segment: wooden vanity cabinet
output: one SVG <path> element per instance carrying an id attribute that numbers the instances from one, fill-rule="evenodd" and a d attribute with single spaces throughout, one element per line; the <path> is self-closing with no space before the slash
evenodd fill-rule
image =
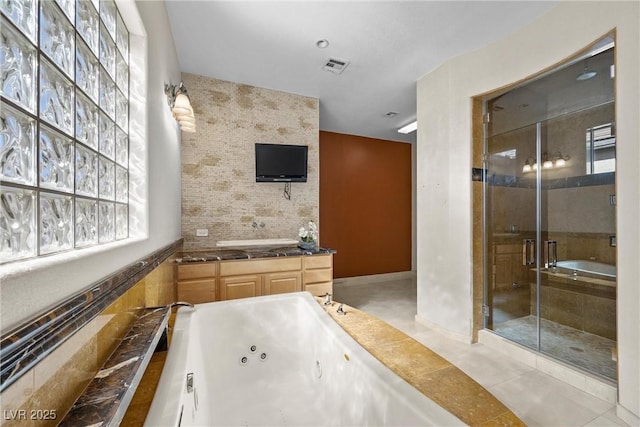
<path id="1" fill-rule="evenodd" d="M 176 277 L 177 283 L 176 282 L 177 301 L 185 301 L 195 304 L 216 301 L 217 277 L 217 262 L 202 262 L 200 263 L 186 263 L 177 265 Z"/>
<path id="2" fill-rule="evenodd" d="M 301 268 L 301 257 L 280 257 L 251 260 L 220 261 L 220 299 L 224 300 L 299 291 L 302 291 Z"/>
<path id="3" fill-rule="evenodd" d="M 317 296 L 322 296 L 326 293 L 332 293 L 333 274 L 332 263 L 332 254 L 323 255 L 280 257 L 187 263 L 177 264 L 177 300 L 190 302 L 195 304 L 200 303 L 302 291 L 306 290 Z"/>
<path id="4" fill-rule="evenodd" d="M 303 257 L 303 275 L 304 289 L 308 291 L 315 296 L 324 296 L 326 293 L 333 294 L 333 271 L 332 267 L 333 263 L 333 255 L 328 254 L 326 255 L 319 255 Z"/>

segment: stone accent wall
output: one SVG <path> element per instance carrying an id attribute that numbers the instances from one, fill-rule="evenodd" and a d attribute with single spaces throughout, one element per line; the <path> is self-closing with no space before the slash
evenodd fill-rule
<path id="1" fill-rule="evenodd" d="M 183 80 L 189 92 L 197 123 L 197 133 L 182 133 L 182 230 L 185 250 L 213 248 L 218 240 L 281 238 L 297 238 L 297 229 L 311 220 L 318 222 L 319 190 L 319 103 L 317 99 L 184 73 Z M 284 183 L 255 183 L 255 143 L 266 143 L 308 145 L 308 182 L 292 184 L 290 201 L 283 197 Z M 196 229 L 208 229 L 208 237 L 196 237 Z"/>

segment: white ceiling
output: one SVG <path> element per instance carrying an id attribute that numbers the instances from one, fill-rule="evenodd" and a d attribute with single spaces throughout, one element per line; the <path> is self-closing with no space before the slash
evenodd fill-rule
<path id="1" fill-rule="evenodd" d="M 263 1 L 204 1 L 168 0 L 167 8 L 181 68 L 184 72 L 318 98 L 320 102 L 320 130 L 405 142 L 415 142 L 415 133 L 406 136 L 398 133 L 396 129 L 416 119 L 416 80 L 451 58 L 483 47 L 521 28 L 555 6 L 555 1 L 296 1 L 285 2 Z M 330 57 L 351 62 L 340 76 L 320 69 Z M 316 41 L 321 39 L 329 40 L 330 45 L 324 49 L 316 48 Z M 393 118 L 384 117 L 390 111 L 399 113 Z"/>

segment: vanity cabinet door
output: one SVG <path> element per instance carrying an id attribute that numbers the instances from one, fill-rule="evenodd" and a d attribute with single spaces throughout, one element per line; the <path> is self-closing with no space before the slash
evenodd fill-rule
<path id="1" fill-rule="evenodd" d="M 298 292 L 302 290 L 302 275 L 300 271 L 291 271 L 293 272 L 272 273 L 264 275 L 264 282 L 263 295 L 270 295 L 293 292 Z"/>
<path id="2" fill-rule="evenodd" d="M 207 278 L 198 280 L 182 281 L 178 282 L 177 287 L 177 301 L 183 301 L 195 304 L 211 302 L 216 301 L 216 278 Z"/>
<path id="3" fill-rule="evenodd" d="M 220 300 L 226 300 L 253 297 L 261 295 L 261 284 L 262 280 L 260 275 L 246 275 L 242 276 L 224 277 L 220 278 Z"/>

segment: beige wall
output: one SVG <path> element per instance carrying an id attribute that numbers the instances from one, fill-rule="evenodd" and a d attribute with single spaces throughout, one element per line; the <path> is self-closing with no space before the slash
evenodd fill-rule
<path id="1" fill-rule="evenodd" d="M 616 32 L 616 84 L 617 164 L 618 294 L 617 317 L 618 321 L 619 415 L 636 424 L 640 416 L 640 348 L 639 341 L 640 307 L 640 223 L 640 172 L 637 166 L 640 161 L 640 130 L 638 126 L 640 82 L 640 30 L 638 24 L 640 5 L 636 2 L 561 2 L 554 9 L 528 26 L 485 48 L 451 60 L 418 81 L 417 96 L 419 132 L 417 150 L 417 220 L 418 319 L 470 338 L 473 313 L 472 280 L 472 196 L 470 169 L 472 162 L 472 135 L 471 112 L 472 98 L 524 79 L 566 59 L 615 28 Z"/>
<path id="2" fill-rule="evenodd" d="M 184 73 L 183 80 L 189 92 L 197 123 L 197 132 L 192 134 L 183 133 L 182 149 L 182 229 L 185 250 L 212 248 L 218 240 L 281 238 L 297 238 L 297 229 L 311 220 L 318 221 L 319 189 L 319 105 L 317 99 Z M 308 181 L 304 183 L 292 183 L 291 200 L 283 198 L 284 183 L 255 183 L 254 143 L 266 143 L 308 145 Z M 209 237 L 196 237 L 196 229 L 208 228 Z"/>

